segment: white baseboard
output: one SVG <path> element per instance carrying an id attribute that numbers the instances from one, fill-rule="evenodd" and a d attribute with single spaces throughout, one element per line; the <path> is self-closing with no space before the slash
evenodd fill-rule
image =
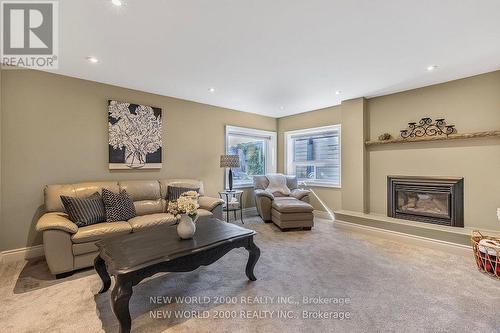
<path id="1" fill-rule="evenodd" d="M 421 246 L 446 252 L 464 256 L 472 257 L 472 250 L 471 246 L 463 245 L 435 239 L 388 230 L 374 227 L 361 225 L 353 223 L 336 220 L 333 225 L 342 228 L 352 230 L 359 232 L 364 232 L 372 235 L 376 234 L 381 237 L 392 240 L 400 241 L 404 240 L 405 244 Z"/>
<path id="2" fill-rule="evenodd" d="M 4 251 L 0 252 L 0 264 L 4 264 L 13 262 L 18 261 L 30 259 L 44 256 L 44 249 L 42 244 L 34 246 L 9 250 Z"/>
<path id="3" fill-rule="evenodd" d="M 315 217 L 328 220 L 335 220 L 334 216 L 332 217 L 330 213 L 326 211 L 314 210 L 313 213 L 314 217 Z"/>

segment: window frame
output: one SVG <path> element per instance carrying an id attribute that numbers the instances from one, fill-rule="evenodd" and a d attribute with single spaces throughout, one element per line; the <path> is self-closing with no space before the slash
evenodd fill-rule
<path id="1" fill-rule="evenodd" d="M 293 159 L 294 157 L 294 146 L 292 140 L 292 136 L 301 135 L 317 135 L 323 132 L 332 131 L 337 131 L 339 140 L 339 180 L 338 184 L 329 181 L 313 180 L 299 180 L 299 182 L 304 182 L 306 185 L 315 187 L 342 188 L 342 160 L 341 162 L 342 154 L 341 131 L 341 124 L 331 125 L 311 128 L 289 131 L 284 132 L 284 151 L 285 173 L 291 175 L 295 175 L 296 173 L 293 167 L 294 163 Z"/>
<path id="2" fill-rule="evenodd" d="M 225 133 L 224 150 L 225 154 L 229 154 L 229 149 L 228 144 L 229 140 L 229 136 L 234 135 L 265 139 L 265 145 L 264 150 L 265 154 L 264 158 L 265 164 L 265 174 L 277 172 L 277 131 L 269 131 L 251 128 L 241 127 L 229 125 L 225 125 Z M 249 188 L 253 188 L 253 180 L 251 183 L 239 184 L 235 184 L 233 179 L 233 189 Z M 228 185 L 229 168 L 225 168 L 224 189 L 226 189 Z"/>

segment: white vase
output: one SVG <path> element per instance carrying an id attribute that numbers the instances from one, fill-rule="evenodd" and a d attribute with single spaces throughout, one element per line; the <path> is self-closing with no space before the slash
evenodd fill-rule
<path id="1" fill-rule="evenodd" d="M 144 167 L 146 162 L 146 153 L 144 153 L 137 151 L 130 151 L 126 149 L 125 150 L 125 164 L 130 168 L 134 169 L 138 169 Z"/>
<path id="2" fill-rule="evenodd" d="M 182 214 L 180 218 L 180 222 L 177 226 L 177 230 L 178 236 L 182 239 L 191 239 L 193 236 L 196 230 L 196 226 L 192 218 L 190 217 L 186 214 Z"/>

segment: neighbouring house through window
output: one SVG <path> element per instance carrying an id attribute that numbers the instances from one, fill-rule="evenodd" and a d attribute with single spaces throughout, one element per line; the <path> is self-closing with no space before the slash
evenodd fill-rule
<path id="1" fill-rule="evenodd" d="M 286 173 L 296 175 L 299 181 L 303 181 L 310 185 L 336 187 L 341 187 L 341 144 L 340 140 L 341 124 L 328 126 L 285 132 L 285 151 Z"/>
<path id="2" fill-rule="evenodd" d="M 237 188 L 253 186 L 253 176 L 276 172 L 276 132 L 231 126 L 226 126 L 226 138 L 225 143 L 226 154 L 239 155 L 240 164 L 240 168 L 232 168 L 233 176 L 233 186 Z M 226 185 L 228 182 L 228 170 L 226 170 Z"/>

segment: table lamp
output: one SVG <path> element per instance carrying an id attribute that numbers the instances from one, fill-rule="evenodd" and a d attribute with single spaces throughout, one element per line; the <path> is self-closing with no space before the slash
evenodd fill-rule
<path id="1" fill-rule="evenodd" d="M 231 167 L 240 167 L 239 156 L 237 155 L 221 155 L 220 160 L 220 167 L 223 168 L 229 168 L 229 190 L 232 191 L 233 185 L 233 180 Z"/>

